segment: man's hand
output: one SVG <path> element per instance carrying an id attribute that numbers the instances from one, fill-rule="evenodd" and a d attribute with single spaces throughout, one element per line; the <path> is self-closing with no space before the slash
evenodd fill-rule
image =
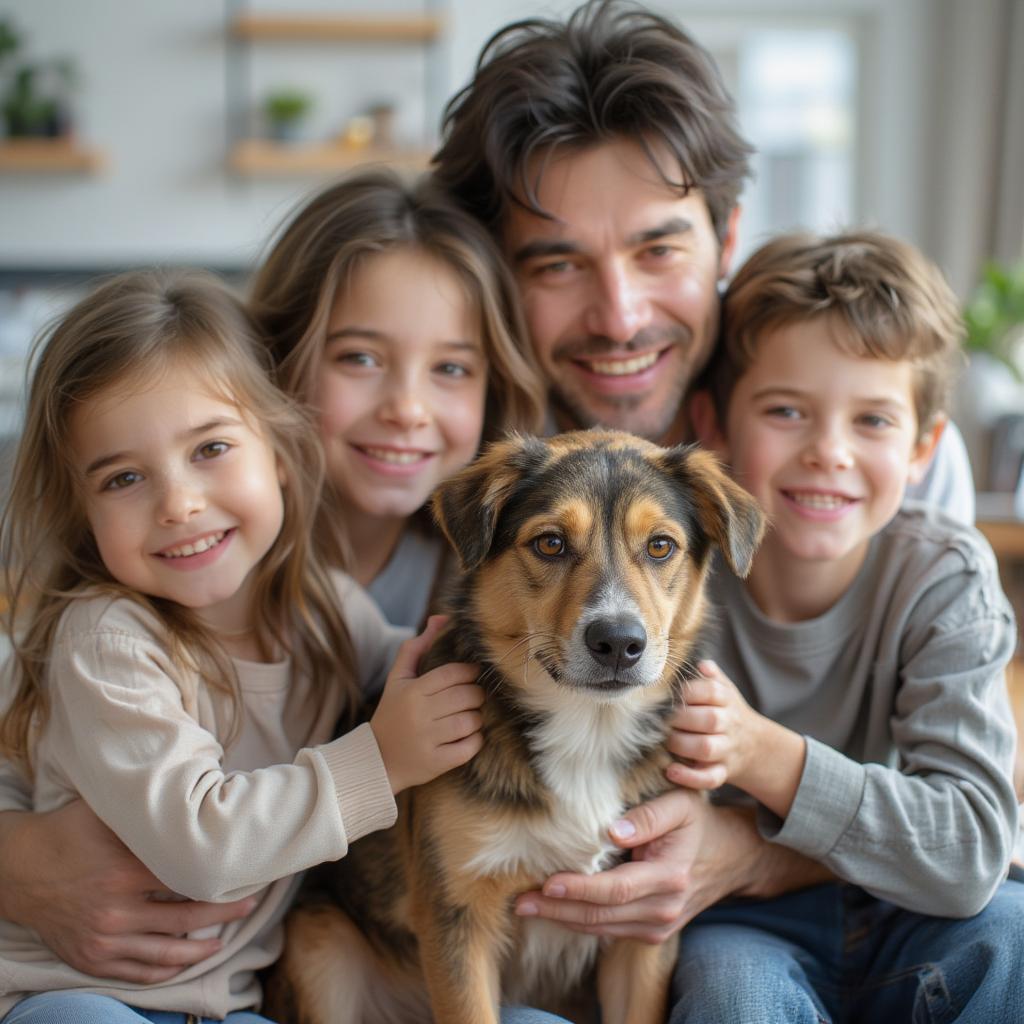
<path id="1" fill-rule="evenodd" d="M 610 937 L 627 937 L 653 943 L 664 941 L 704 909 L 743 886 L 762 843 L 747 816 L 731 808 L 715 808 L 697 793 L 683 790 L 670 792 L 633 809 L 609 831 L 614 842 L 633 853 L 631 860 L 594 875 L 562 873 L 548 878 L 540 892 L 526 892 L 517 899 L 516 913 L 523 916 L 537 915 L 560 922 L 573 930 Z"/>
<path id="2" fill-rule="evenodd" d="M 0 818 L 0 916 L 35 930 L 51 950 L 76 969 L 95 976 L 145 984 L 160 983 L 221 949 L 220 939 L 193 940 L 181 937 L 199 929 L 244 917 L 256 905 L 253 899 L 217 904 L 174 900 L 174 895 L 148 871 L 80 799 L 50 813 L 5 812 Z"/>

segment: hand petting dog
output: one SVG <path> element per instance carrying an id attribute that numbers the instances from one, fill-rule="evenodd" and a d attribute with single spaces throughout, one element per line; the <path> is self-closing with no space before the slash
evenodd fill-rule
<path id="1" fill-rule="evenodd" d="M 478 710 L 484 701 L 484 690 L 475 684 L 480 666 L 463 663 L 445 664 L 418 676 L 419 661 L 425 656 L 448 621 L 448 616 L 436 615 L 430 617 L 422 633 L 405 641 L 400 648 L 376 710 L 370 721 L 394 795 L 413 785 L 421 785 L 470 760 L 482 747 L 482 719 Z"/>
<path id="2" fill-rule="evenodd" d="M 783 819 L 789 812 L 802 774 L 806 745 L 803 737 L 760 714 L 750 707 L 734 684 L 715 662 L 706 660 L 697 664 L 698 675 L 688 681 L 684 689 L 684 703 L 673 713 L 667 745 L 671 753 L 682 760 L 669 766 L 666 775 L 675 784 L 699 790 L 715 789 L 727 782 L 749 794 Z"/>

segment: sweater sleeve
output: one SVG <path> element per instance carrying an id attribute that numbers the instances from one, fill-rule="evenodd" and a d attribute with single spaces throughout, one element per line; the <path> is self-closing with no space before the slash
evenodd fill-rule
<path id="1" fill-rule="evenodd" d="M 181 694 L 159 643 L 112 630 L 75 635 L 56 646 L 50 672 L 51 712 L 43 742 L 48 757 L 95 811 L 149 869 L 175 892 L 194 899 L 224 901 L 243 897 L 280 878 L 346 854 L 349 844 L 361 835 L 393 824 L 397 811 L 371 729 L 364 725 L 328 744 L 299 751 L 293 763 L 227 773 L 222 768 L 223 750 L 216 737 L 184 711 Z"/>
<path id="2" fill-rule="evenodd" d="M 793 805 L 784 823 L 762 808 L 759 822 L 764 836 L 824 863 L 840 877 L 905 908 L 936 916 L 967 917 L 981 911 L 1005 876 L 1017 825 L 1017 805 L 1010 777 L 1015 741 L 1003 670 L 1015 647 L 1014 618 L 992 577 L 995 569 L 951 576 L 932 587 L 913 616 L 903 642 L 905 657 L 890 726 L 900 758 L 900 765 L 862 764 L 808 736 L 805 765 Z"/>

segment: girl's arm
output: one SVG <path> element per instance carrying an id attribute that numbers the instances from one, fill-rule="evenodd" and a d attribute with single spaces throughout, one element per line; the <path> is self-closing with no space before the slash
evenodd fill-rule
<path id="1" fill-rule="evenodd" d="M 396 805 L 372 731 L 365 725 L 328 744 L 300 751 L 292 763 L 230 773 L 223 770 L 224 751 L 216 737 L 185 712 L 172 669 L 159 643 L 123 632 L 107 631 L 69 637 L 55 649 L 50 675 L 52 710 L 39 755 L 57 765 L 67 790 L 78 792 L 139 859 L 174 892 L 193 898 L 217 901 L 239 899 L 284 876 L 345 855 L 350 841 L 394 821 Z"/>

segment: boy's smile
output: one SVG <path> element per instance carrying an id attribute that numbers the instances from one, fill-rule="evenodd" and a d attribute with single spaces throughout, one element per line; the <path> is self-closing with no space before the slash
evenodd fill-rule
<path id="1" fill-rule="evenodd" d="M 933 449 L 931 432 L 921 441 L 914 402 L 914 367 L 910 362 L 847 355 L 832 341 L 830 319 L 820 318 L 779 327 L 758 340 L 752 364 L 738 382 L 730 399 L 723 453 L 731 464 L 735 478 L 756 497 L 769 517 L 771 529 L 755 560 L 755 572 L 762 580 L 816 565 L 819 581 L 823 572 L 836 597 L 850 583 L 862 564 L 870 538 L 884 527 L 900 508 L 907 483 L 921 479 Z M 752 592 L 758 592 L 758 581 L 752 575 Z"/>

